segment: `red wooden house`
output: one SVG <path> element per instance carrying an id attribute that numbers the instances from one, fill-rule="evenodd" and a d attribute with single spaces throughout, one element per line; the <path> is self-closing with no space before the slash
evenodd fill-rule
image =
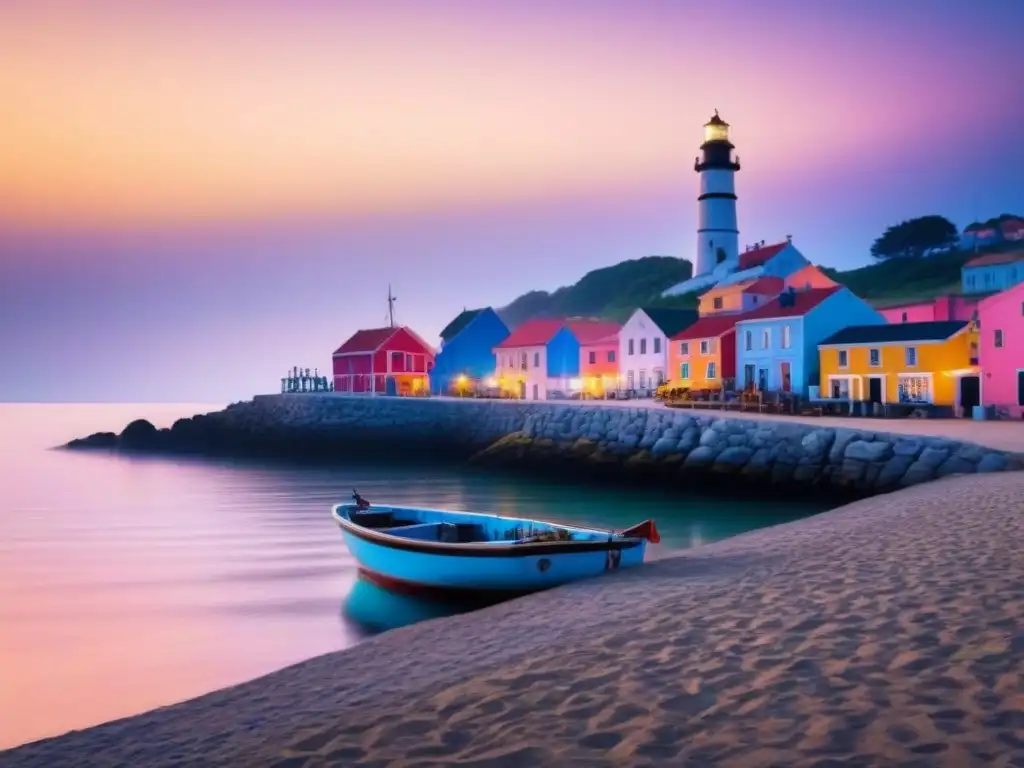
<path id="1" fill-rule="evenodd" d="M 400 395 L 425 394 L 429 392 L 428 375 L 434 364 L 436 351 L 417 334 L 406 326 L 358 330 L 332 354 L 335 391 L 368 394 L 395 394 Z"/>

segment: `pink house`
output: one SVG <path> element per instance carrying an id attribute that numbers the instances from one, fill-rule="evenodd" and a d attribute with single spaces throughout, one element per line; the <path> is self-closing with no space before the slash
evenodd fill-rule
<path id="1" fill-rule="evenodd" d="M 982 404 L 996 408 L 998 414 L 1012 418 L 1024 418 L 1024 282 L 983 300 L 978 305 L 980 333 L 979 360 L 982 371 Z"/>
<path id="2" fill-rule="evenodd" d="M 964 321 L 972 320 L 977 307 L 977 298 L 959 295 L 946 295 L 930 300 L 876 308 L 889 323 L 920 322 Z"/>

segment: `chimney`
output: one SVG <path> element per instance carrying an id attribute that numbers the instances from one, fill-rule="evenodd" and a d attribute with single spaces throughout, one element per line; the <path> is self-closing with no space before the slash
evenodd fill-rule
<path id="1" fill-rule="evenodd" d="M 792 243 L 792 238 L 794 237 L 790 234 L 788 234 L 787 233 L 786 238 L 787 243 Z"/>

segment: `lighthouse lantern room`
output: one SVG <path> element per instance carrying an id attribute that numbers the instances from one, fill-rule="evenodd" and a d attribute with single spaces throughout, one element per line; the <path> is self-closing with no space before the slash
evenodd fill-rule
<path id="1" fill-rule="evenodd" d="M 702 155 L 695 160 L 695 170 L 700 174 L 700 187 L 698 201 L 698 238 L 695 271 L 695 277 L 708 274 L 721 264 L 723 270 L 732 271 L 739 267 L 739 253 L 735 185 L 735 173 L 740 169 L 739 158 L 732 155 L 734 147 L 729 138 L 729 125 L 716 113 L 704 126 L 704 142 L 700 147 Z"/>

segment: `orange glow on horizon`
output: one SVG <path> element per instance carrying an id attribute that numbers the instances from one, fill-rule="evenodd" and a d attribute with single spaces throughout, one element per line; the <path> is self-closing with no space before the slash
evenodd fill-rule
<path id="1" fill-rule="evenodd" d="M 762 173 L 782 169 L 794 152 L 831 154 L 867 146 L 875 136 L 851 118 L 857 104 L 830 106 L 831 146 L 810 141 L 824 131 L 807 95 L 826 85 L 816 73 L 792 76 L 781 91 L 766 94 L 754 60 L 734 62 L 748 80 L 731 110 L 714 97 L 721 84 L 691 75 L 701 58 L 698 35 L 671 50 L 654 46 L 623 50 L 607 29 L 546 31 L 496 26 L 485 33 L 425 14 L 402 16 L 324 20 L 299 14 L 268 20 L 213 14 L 208 17 L 164 5 L 137 12 L 102 13 L 103 5 L 65 5 L 60 13 L 44 12 L 50 3 L 0 13 L 0 204 L 4 217 L 25 225 L 155 224 L 320 213 L 358 214 L 538 198 L 643 184 L 695 184 L 687 172 L 712 105 L 722 106 L 742 154 L 755 157 Z M 795 115 L 791 103 L 807 105 Z"/>

